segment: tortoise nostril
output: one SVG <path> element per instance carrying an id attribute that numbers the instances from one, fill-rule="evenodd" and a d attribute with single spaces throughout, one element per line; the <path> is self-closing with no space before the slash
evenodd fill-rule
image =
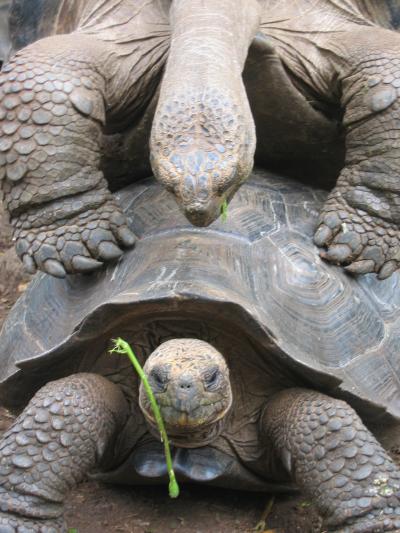
<path id="1" fill-rule="evenodd" d="M 179 380 L 178 385 L 179 389 L 187 391 L 193 388 L 194 384 L 192 379 L 187 377 L 184 377 Z"/>

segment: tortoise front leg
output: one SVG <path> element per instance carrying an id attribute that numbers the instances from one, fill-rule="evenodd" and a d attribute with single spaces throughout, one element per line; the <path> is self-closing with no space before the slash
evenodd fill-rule
<path id="1" fill-rule="evenodd" d="M 63 519 L 63 502 L 68 492 L 105 457 L 106 452 L 127 419 L 127 404 L 119 388 L 104 378 L 94 374 L 77 374 L 70 377 L 49 383 L 37 393 L 0 442 L 0 533 L 22 532 L 39 533 L 58 533 L 65 530 Z"/>
<path id="2" fill-rule="evenodd" d="M 400 530 L 400 472 L 386 452 L 364 425 L 353 409 L 344 402 L 313 391 L 302 389 L 289 389 L 274 396 L 267 405 L 262 418 L 263 430 L 272 443 L 294 480 L 305 493 L 316 502 L 319 511 L 324 520 L 324 526 L 327 531 L 341 533 L 376 533 Z"/>
<path id="3" fill-rule="evenodd" d="M 327 251 L 322 253 L 322 257 L 337 264 L 347 265 L 347 270 L 354 273 L 377 272 L 380 279 L 386 278 L 400 267 L 400 123 L 399 119 L 400 103 L 400 74 L 399 69 L 400 37 L 397 32 L 376 28 L 353 28 L 329 44 L 336 57 L 337 74 L 340 82 L 341 102 L 345 111 L 344 122 L 346 133 L 346 161 L 336 186 L 330 194 L 321 214 L 315 240 L 317 245 L 327 247 Z"/>
<path id="4" fill-rule="evenodd" d="M 98 268 L 102 262 L 118 258 L 122 253 L 120 247 L 133 245 L 134 239 L 124 215 L 111 194 L 100 167 L 102 133 L 106 118 L 106 107 L 130 90 L 122 84 L 118 86 L 121 94 L 112 94 L 103 71 L 106 58 L 113 54 L 106 44 L 91 36 L 71 34 L 51 37 L 37 42 L 18 52 L 4 68 L 0 78 L 0 181 L 6 208 L 10 217 L 17 252 L 28 271 L 33 272 L 38 268 L 58 277 L 63 277 L 67 273 L 85 272 Z"/>

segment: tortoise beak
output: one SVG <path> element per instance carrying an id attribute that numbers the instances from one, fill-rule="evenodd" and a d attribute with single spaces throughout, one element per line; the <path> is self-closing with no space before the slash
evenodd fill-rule
<path id="1" fill-rule="evenodd" d="M 230 200 L 238 188 L 241 183 L 233 180 L 225 184 L 223 188 L 212 182 L 212 180 L 207 181 L 203 179 L 197 180 L 190 175 L 190 179 L 186 179 L 183 186 L 175 191 L 176 199 L 186 217 L 192 225 L 200 227 L 207 227 L 221 215 L 223 202 Z M 216 192 L 217 187 L 220 190 Z"/>
<path id="2" fill-rule="evenodd" d="M 213 199 L 205 204 L 198 204 L 197 202 L 189 203 L 189 205 L 182 205 L 186 217 L 192 225 L 200 227 L 204 227 L 208 226 L 213 222 L 219 217 L 221 210 L 220 203 L 217 199 Z"/>

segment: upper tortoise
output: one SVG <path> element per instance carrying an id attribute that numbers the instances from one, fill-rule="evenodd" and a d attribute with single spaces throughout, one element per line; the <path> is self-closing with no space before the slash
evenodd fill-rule
<path id="1" fill-rule="evenodd" d="M 127 356 L 109 355 L 110 339 L 120 336 L 130 342 L 143 365 L 158 401 L 172 445 L 174 469 L 180 481 L 254 490 L 283 491 L 299 487 L 313 500 L 324 521 L 324 531 L 346 533 L 377 533 L 400 530 L 400 472 L 383 447 L 398 447 L 400 423 L 400 276 L 396 274 L 381 283 L 370 275 L 356 279 L 321 261 L 311 240 L 318 210 L 327 194 L 259 172 L 234 196 L 226 224 L 219 220 L 208 228 L 193 228 L 179 212 L 173 198 L 154 181 L 140 182 L 118 193 L 139 242 L 120 262 L 90 276 L 71 276 L 61 280 L 39 273 L 12 311 L 0 337 L 0 403 L 23 411 L 0 441 L 0 532 L 64 533 L 63 504 L 71 488 L 95 469 L 99 478 L 114 483 L 165 483 L 167 476 L 163 450 L 149 405 Z"/>
<path id="2" fill-rule="evenodd" d="M 400 35 L 395 31 L 400 20 L 399 2 L 390 0 L 125 0 L 13 0 L 11 30 L 15 50 L 45 36 L 17 52 L 3 70 L 0 92 L 0 173 L 5 204 L 11 218 L 17 250 L 29 271 L 39 268 L 57 276 L 94 269 L 105 261 L 114 259 L 135 242 L 123 214 L 110 195 L 108 186 L 115 190 L 122 173 L 131 180 L 148 168 L 149 154 L 156 177 L 173 193 L 190 222 L 204 227 L 218 217 L 222 202 L 229 200 L 251 171 L 257 138 L 256 156 L 262 164 L 313 180 L 327 189 L 338 176 L 338 181 L 322 209 L 315 233 L 316 245 L 327 248 L 322 256 L 357 273 L 376 272 L 381 279 L 389 276 L 400 264 L 399 138 Z M 104 148 L 103 134 L 111 135 L 114 140 Z M 101 159 L 106 149 L 108 164 Z"/>

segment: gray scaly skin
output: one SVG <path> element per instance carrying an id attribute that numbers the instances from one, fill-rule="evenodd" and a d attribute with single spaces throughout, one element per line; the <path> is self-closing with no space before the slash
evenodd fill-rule
<path id="1" fill-rule="evenodd" d="M 113 457 L 116 441 L 131 418 L 145 417 L 150 432 L 158 436 L 149 402 L 141 385 L 138 404 L 129 412 L 127 403 L 119 387 L 100 376 L 91 374 L 77 374 L 47 385 L 39 391 L 0 442 L 0 533 L 22 533 L 26 531 L 49 533 L 63 531 L 62 514 L 63 502 L 69 490 L 96 466 L 105 468 L 120 464 L 122 457 Z M 292 388 L 273 393 L 258 414 L 259 443 L 265 463 L 259 474 L 268 477 L 268 464 L 278 473 L 280 469 L 270 463 L 280 457 L 281 466 L 316 504 L 324 521 L 325 531 L 340 533 L 367 533 L 393 531 L 400 529 L 400 471 L 347 403 L 307 389 Z M 147 359 L 145 369 L 161 410 L 170 439 L 175 447 L 196 448 L 209 445 L 223 437 L 229 440 L 229 431 L 224 432 L 229 420 L 235 417 L 235 399 L 232 394 L 231 379 L 224 357 L 208 343 L 193 339 L 174 339 L 161 344 Z M 240 455 L 240 448 L 232 446 Z"/>
<path id="2" fill-rule="evenodd" d="M 133 246 L 134 238 L 121 211 L 111 196 L 100 168 L 102 132 L 120 133 L 142 116 L 159 82 L 172 30 L 171 52 L 151 140 L 153 166 L 159 178 L 177 197 L 190 220 L 197 225 L 207 224 L 218 216 L 222 200 L 230 198 L 251 170 L 255 145 L 255 131 L 241 76 L 249 45 L 259 26 L 259 8 L 256 2 L 223 0 L 219 3 L 181 0 L 166 2 L 139 0 L 76 0 L 69 13 L 65 3 L 59 0 L 66 25 L 70 24 L 66 11 L 76 19 L 76 27 L 70 35 L 57 35 L 37 42 L 17 53 L 5 67 L 0 80 L 0 178 L 4 200 L 14 231 L 17 252 L 30 272 L 40 269 L 55 276 L 92 271 L 106 261 L 117 259 L 122 253 L 121 248 Z M 201 25 L 195 36 L 197 57 L 193 57 L 193 32 L 186 20 L 197 16 Z M 176 142 L 185 149 L 185 155 L 177 159 L 168 157 Z M 213 65 L 203 59 L 210 54 L 219 59 Z M 189 64 L 191 69 L 187 84 L 181 84 Z M 193 127 L 200 145 L 191 141 Z M 192 174 L 182 180 L 181 169 Z M 177 174 L 172 170 L 176 164 L 181 170 Z M 62 18 L 57 31 L 63 33 Z M 214 179 L 216 186 L 208 190 Z"/>
<path id="3" fill-rule="evenodd" d="M 90 374 L 77 374 L 68 378 L 49 383 L 37 393 L 22 414 L 4 435 L 0 445 L 0 468 L 2 481 L 0 491 L 0 532 L 5 533 L 31 531 L 43 533 L 58 533 L 66 530 L 62 515 L 65 496 L 90 471 L 107 459 L 108 448 L 114 442 L 128 415 L 127 404 L 121 391 L 101 376 Z"/>
<path id="4" fill-rule="evenodd" d="M 328 531 L 346 533 L 368 533 L 386 531 L 397 531 L 400 527 L 400 471 L 374 437 L 366 428 L 354 410 L 344 402 L 313 391 L 302 389 L 289 389 L 274 396 L 266 406 L 262 419 L 262 428 L 267 436 L 273 443 L 286 467 L 296 482 L 309 497 L 314 500 L 321 515 L 324 519 L 324 526 Z"/>
<path id="5" fill-rule="evenodd" d="M 113 198 L 99 166 L 102 129 L 105 122 L 105 75 L 99 72 L 101 49 L 98 43 L 91 38 L 81 38 L 79 46 L 75 48 L 73 35 L 43 40 L 17 53 L 5 68 L 0 90 L 2 94 L 0 112 L 2 136 L 0 143 L 4 199 L 14 231 L 17 253 L 22 259 L 28 271 L 33 272 L 38 268 L 61 278 L 67 272 L 84 272 L 101 266 L 101 262 L 118 258 L 122 253 L 120 246 L 132 246 L 135 238 L 128 228 L 125 217 Z M 32 65 L 32 54 L 36 58 Z"/>
<path id="6" fill-rule="evenodd" d="M 370 33 L 362 29 L 353 33 L 336 45 L 338 57 L 345 51 L 351 50 L 351 58 L 347 64 L 338 68 L 342 85 L 342 104 L 345 110 L 344 123 L 346 130 L 346 164 L 340 175 L 336 186 L 328 198 L 320 217 L 320 224 L 315 235 L 316 244 L 329 248 L 322 256 L 335 263 L 348 265 L 345 269 L 355 273 L 378 272 L 378 278 L 385 279 L 400 267 L 400 243 L 399 239 L 400 203 L 399 161 L 398 156 L 400 133 L 398 118 L 399 106 L 398 89 L 400 85 L 399 70 L 400 36 L 396 33 L 381 29 L 375 29 L 375 38 L 372 42 Z"/>
<path id="7" fill-rule="evenodd" d="M 31 60 L 32 49 L 28 48 L 17 54 L 5 68 L 1 89 L 3 97 L 0 112 L 3 121 L 1 126 L 3 135 L 0 141 L 3 174 L 6 179 L 3 186 L 5 204 L 10 215 L 18 254 L 22 259 L 28 271 L 32 273 L 38 268 L 56 276 L 64 277 L 66 272 L 83 272 L 101 266 L 101 261 L 118 258 L 122 253 L 118 245 L 131 246 L 135 240 L 127 226 L 125 218 L 109 191 L 103 175 L 99 169 L 101 129 L 105 119 L 103 96 L 104 92 L 104 80 L 91 63 L 90 52 L 95 44 L 87 39 L 84 56 L 77 49 L 74 60 L 65 57 L 72 49 L 72 36 L 63 39 L 58 37 L 54 52 L 50 54 L 51 42 L 42 41 L 34 45 L 36 59 L 32 69 Z"/>

